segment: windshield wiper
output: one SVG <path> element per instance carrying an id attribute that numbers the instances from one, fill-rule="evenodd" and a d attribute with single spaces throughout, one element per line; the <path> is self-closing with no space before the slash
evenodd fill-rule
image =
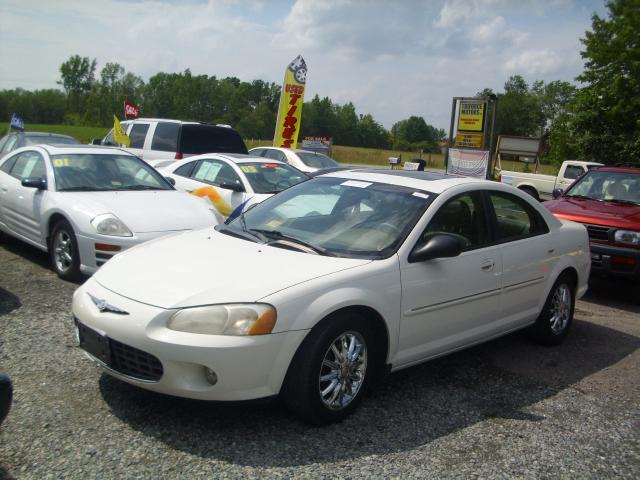
<path id="1" fill-rule="evenodd" d="M 630 201 L 632 200 L 616 199 L 605 199 L 605 201 L 615 203 L 631 205 L 640 205 L 638 202 Z"/>
<path id="2" fill-rule="evenodd" d="M 276 241 L 282 240 L 297 244 L 308 249 L 312 250 L 317 253 L 327 256 L 335 256 L 334 254 L 323 248 L 306 242 L 301 240 L 294 237 L 289 236 L 281 232 L 276 230 L 258 229 L 250 229 L 247 231 L 263 235 L 265 237 L 273 238 L 275 242 Z"/>
<path id="3" fill-rule="evenodd" d="M 89 186 L 73 186 L 75 187 L 59 188 L 58 190 L 59 192 L 66 191 L 70 192 L 73 191 L 106 191 L 113 190 L 113 189 L 101 187 Z"/>
<path id="4" fill-rule="evenodd" d="M 143 185 L 127 185 L 129 186 L 124 186 L 118 189 L 121 190 L 165 190 L 162 188 L 153 186 Z"/>
<path id="5" fill-rule="evenodd" d="M 566 194 L 565 197 L 581 199 L 585 199 L 592 200 L 600 201 L 600 199 L 590 197 L 583 195 L 576 195 Z"/>

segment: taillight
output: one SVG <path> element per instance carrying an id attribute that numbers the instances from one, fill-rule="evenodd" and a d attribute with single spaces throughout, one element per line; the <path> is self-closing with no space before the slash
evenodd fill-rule
<path id="1" fill-rule="evenodd" d="M 498 178 L 498 182 L 500 182 L 501 184 L 502 180 L 502 175 L 500 174 Z"/>
<path id="2" fill-rule="evenodd" d="M 179 160 L 183 159 L 183 154 L 180 152 L 176 152 L 175 156 L 175 160 Z"/>

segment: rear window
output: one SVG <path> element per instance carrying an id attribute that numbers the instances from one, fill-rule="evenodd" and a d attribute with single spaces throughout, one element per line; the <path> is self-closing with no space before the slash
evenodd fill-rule
<path id="1" fill-rule="evenodd" d="M 180 125 L 177 123 L 161 122 L 157 124 L 153 137 L 151 148 L 153 150 L 171 152 L 177 152 L 177 147 L 179 128 Z"/>
<path id="2" fill-rule="evenodd" d="M 63 136 L 25 136 L 25 146 L 37 145 L 43 143 L 54 144 L 79 144 L 79 142 L 71 137 Z"/>
<path id="3" fill-rule="evenodd" d="M 183 124 L 179 152 L 186 154 L 197 154 L 222 152 L 231 153 L 248 154 L 247 148 L 239 134 L 233 129 L 222 127 L 217 127 L 210 125 L 201 125 Z"/>
<path id="4" fill-rule="evenodd" d="M 245 175 L 252 187 L 255 193 L 268 193 L 270 194 L 277 193 L 303 181 L 309 178 L 298 170 L 286 164 L 274 163 L 252 162 L 254 163 L 243 163 L 238 165 Z"/>
<path id="5" fill-rule="evenodd" d="M 337 162 L 330 158 L 321 154 L 312 153 L 308 152 L 296 152 L 305 165 L 309 167 L 321 169 L 335 167 L 339 166 Z"/>

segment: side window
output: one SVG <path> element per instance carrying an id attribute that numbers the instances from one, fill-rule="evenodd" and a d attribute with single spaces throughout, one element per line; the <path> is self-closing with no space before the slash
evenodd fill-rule
<path id="1" fill-rule="evenodd" d="M 176 169 L 173 173 L 184 177 L 190 177 L 192 171 L 197 161 L 193 161 L 185 164 Z"/>
<path id="2" fill-rule="evenodd" d="M 223 183 L 227 183 L 236 184 L 241 186 L 243 185 L 239 177 L 231 166 L 221 161 L 213 160 L 205 160 L 201 162 L 192 176 L 195 179 L 207 183 L 215 185 L 219 185 Z"/>
<path id="3" fill-rule="evenodd" d="M 0 170 L 8 174 L 9 174 L 12 168 L 20 154 L 16 154 L 18 155 L 14 155 L 6 160 L 1 166 L 0 164 Z"/>
<path id="4" fill-rule="evenodd" d="M 549 232 L 547 224 L 542 217 L 535 209 L 524 200 L 514 195 L 504 192 L 490 192 L 489 195 L 491 203 L 495 212 L 497 227 L 496 237 L 499 242 L 509 241 Z"/>
<path id="5" fill-rule="evenodd" d="M 34 151 L 27 151 L 21 153 L 17 158 L 9 174 L 19 180 L 29 177 L 37 177 L 46 178 L 46 172 L 44 160 L 40 154 Z"/>
<path id="6" fill-rule="evenodd" d="M 584 169 L 580 166 L 576 165 L 570 165 L 565 168 L 564 178 L 569 179 L 575 179 L 577 178 L 584 173 Z"/>
<path id="7" fill-rule="evenodd" d="M 15 148 L 18 139 L 17 135 L 11 135 L 6 141 L 2 147 L 0 154 L 4 154 L 11 151 Z"/>
<path id="8" fill-rule="evenodd" d="M 134 124 L 129 133 L 130 141 L 130 148 L 143 148 L 145 140 L 146 134 L 149 128 L 149 124 Z"/>
<path id="9" fill-rule="evenodd" d="M 257 149 L 252 149 L 252 151 L 248 153 L 253 156 L 264 156 L 265 152 L 265 149 L 263 148 L 255 148 Z"/>
<path id="10" fill-rule="evenodd" d="M 282 151 L 267 149 L 263 157 L 269 158 L 287 163 L 288 163 L 286 159 L 285 155 Z"/>
<path id="11" fill-rule="evenodd" d="M 481 247 L 489 243 L 488 227 L 481 192 L 470 192 L 452 198 L 439 209 L 431 220 L 421 238 L 425 239 L 437 234 L 450 234 L 460 239 L 464 250 L 469 250 Z"/>
<path id="12" fill-rule="evenodd" d="M 178 136 L 180 124 L 167 122 L 159 122 L 156 126 L 152 141 L 151 149 L 160 151 L 175 152 L 177 151 Z"/>

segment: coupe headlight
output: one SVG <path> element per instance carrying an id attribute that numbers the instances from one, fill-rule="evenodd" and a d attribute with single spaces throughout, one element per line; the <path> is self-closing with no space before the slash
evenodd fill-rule
<path id="1" fill-rule="evenodd" d="M 127 237 L 131 237 L 133 234 L 123 222 L 113 214 L 103 214 L 95 217 L 91 222 L 92 226 L 96 229 L 97 233 L 110 236 Z"/>
<path id="2" fill-rule="evenodd" d="M 615 242 L 622 243 L 632 245 L 640 245 L 640 232 L 636 232 L 627 230 L 617 230 L 614 235 Z"/>
<path id="3" fill-rule="evenodd" d="M 215 335 L 261 335 L 271 333 L 275 325 L 277 316 L 275 308 L 267 304 L 259 304 L 239 304 L 217 305 L 182 309 L 173 315 L 167 323 L 167 327 L 173 330 L 191 333 Z"/>

